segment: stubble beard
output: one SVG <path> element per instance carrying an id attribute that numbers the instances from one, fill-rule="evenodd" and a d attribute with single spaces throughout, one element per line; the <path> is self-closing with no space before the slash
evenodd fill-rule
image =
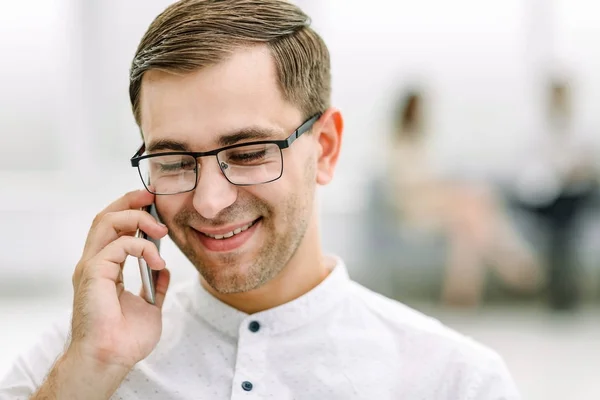
<path id="1" fill-rule="evenodd" d="M 286 206 L 282 207 L 281 226 L 285 227 L 286 231 L 282 233 L 277 232 L 274 223 L 275 216 L 273 212 L 266 213 L 260 222 L 261 235 L 265 238 L 256 252 L 256 256 L 250 261 L 246 260 L 240 265 L 239 258 L 241 254 L 234 252 L 218 256 L 218 263 L 208 263 L 199 250 L 200 245 L 195 237 L 196 233 L 189 227 L 189 216 L 190 212 L 186 211 L 175 219 L 177 226 L 176 230 L 170 230 L 169 236 L 177 246 L 190 261 L 208 284 L 217 292 L 223 294 L 241 293 L 256 289 L 273 279 L 286 267 L 300 246 L 305 235 L 311 215 L 310 202 L 305 199 L 291 199 Z"/>

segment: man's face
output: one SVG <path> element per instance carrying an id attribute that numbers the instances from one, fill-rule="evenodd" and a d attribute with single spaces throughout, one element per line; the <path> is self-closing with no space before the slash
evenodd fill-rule
<path id="1" fill-rule="evenodd" d="M 314 135 L 304 134 L 291 147 L 283 150 L 283 175 L 277 181 L 253 186 L 233 186 L 223 175 L 214 156 L 199 158 L 199 179 L 195 191 L 181 194 L 156 197 L 156 204 L 162 220 L 168 226 L 170 237 L 195 266 L 210 286 L 220 293 L 233 293 L 251 290 L 262 285 L 283 269 L 301 243 L 312 215 L 319 144 Z M 277 85 L 274 61 L 265 46 L 237 50 L 230 58 L 216 65 L 191 73 L 179 76 L 151 70 L 144 77 L 141 96 L 141 124 L 147 149 L 160 142 L 169 145 L 156 152 L 171 150 L 209 151 L 223 146 L 223 138 L 251 130 L 268 131 L 271 139 L 286 139 L 303 121 L 303 116 L 297 107 L 285 101 Z M 218 239 L 213 236 L 229 236 L 231 231 L 238 233 L 229 238 Z M 238 143 L 257 140 L 246 138 Z"/>

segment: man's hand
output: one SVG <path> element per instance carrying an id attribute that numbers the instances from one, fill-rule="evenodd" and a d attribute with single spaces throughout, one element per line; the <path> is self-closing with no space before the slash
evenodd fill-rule
<path id="1" fill-rule="evenodd" d="M 71 336 L 67 351 L 57 363 L 38 392 L 39 398 L 109 398 L 135 364 L 149 355 L 159 341 L 162 329 L 161 311 L 170 278 L 156 247 L 151 241 L 134 237 L 138 228 L 157 240 L 167 235 L 167 228 L 159 223 L 149 214 L 139 209 L 152 203 L 154 196 L 145 190 L 131 192 L 114 202 L 96 216 L 89 232 L 81 259 L 76 266 L 73 276 L 74 297 Z M 156 286 L 156 305 L 149 304 L 141 297 L 124 290 L 122 268 L 128 255 L 144 258 L 150 268 L 160 271 Z"/>

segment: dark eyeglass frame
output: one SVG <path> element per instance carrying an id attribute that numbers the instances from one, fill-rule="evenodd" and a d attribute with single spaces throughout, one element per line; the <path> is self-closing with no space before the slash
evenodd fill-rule
<path id="1" fill-rule="evenodd" d="M 138 172 L 146 189 L 153 194 L 158 195 L 172 195 L 166 194 L 155 193 L 148 188 L 139 166 L 140 161 L 146 159 L 163 156 L 176 155 L 185 155 L 193 157 L 196 163 L 195 169 L 196 177 L 193 188 L 180 192 L 171 194 L 177 194 L 190 192 L 196 189 L 198 181 L 198 157 L 215 156 L 221 172 L 230 183 L 237 186 L 250 186 L 272 182 L 279 179 L 283 174 L 284 166 L 282 150 L 290 147 L 295 140 L 305 133 L 309 131 L 322 115 L 320 111 L 305 121 L 289 135 L 286 139 L 278 140 L 266 140 L 240 143 L 223 147 L 205 152 L 170 151 L 153 154 L 143 155 L 145 151 L 145 142 L 130 159 L 131 166 L 138 169 Z M 279 147 L 281 159 L 281 170 L 279 175 L 275 178 L 265 182 L 250 184 L 240 184 L 232 182 L 227 175 L 217 156 L 220 152 L 241 147 L 256 145 L 262 144 L 272 144 Z"/>

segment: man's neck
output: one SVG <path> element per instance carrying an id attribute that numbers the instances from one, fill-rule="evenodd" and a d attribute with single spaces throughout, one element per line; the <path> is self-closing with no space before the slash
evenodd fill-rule
<path id="1" fill-rule="evenodd" d="M 300 297 L 320 284 L 329 274 L 335 265 L 335 260 L 323 256 L 319 243 L 319 238 L 316 230 L 308 229 L 313 232 L 307 232 L 302 243 L 292 258 L 280 273 L 273 279 L 257 289 L 243 293 L 223 294 L 217 292 L 207 284 L 205 280 L 201 279 L 202 286 L 216 298 L 236 309 L 248 314 L 252 314 L 279 306 Z"/>

